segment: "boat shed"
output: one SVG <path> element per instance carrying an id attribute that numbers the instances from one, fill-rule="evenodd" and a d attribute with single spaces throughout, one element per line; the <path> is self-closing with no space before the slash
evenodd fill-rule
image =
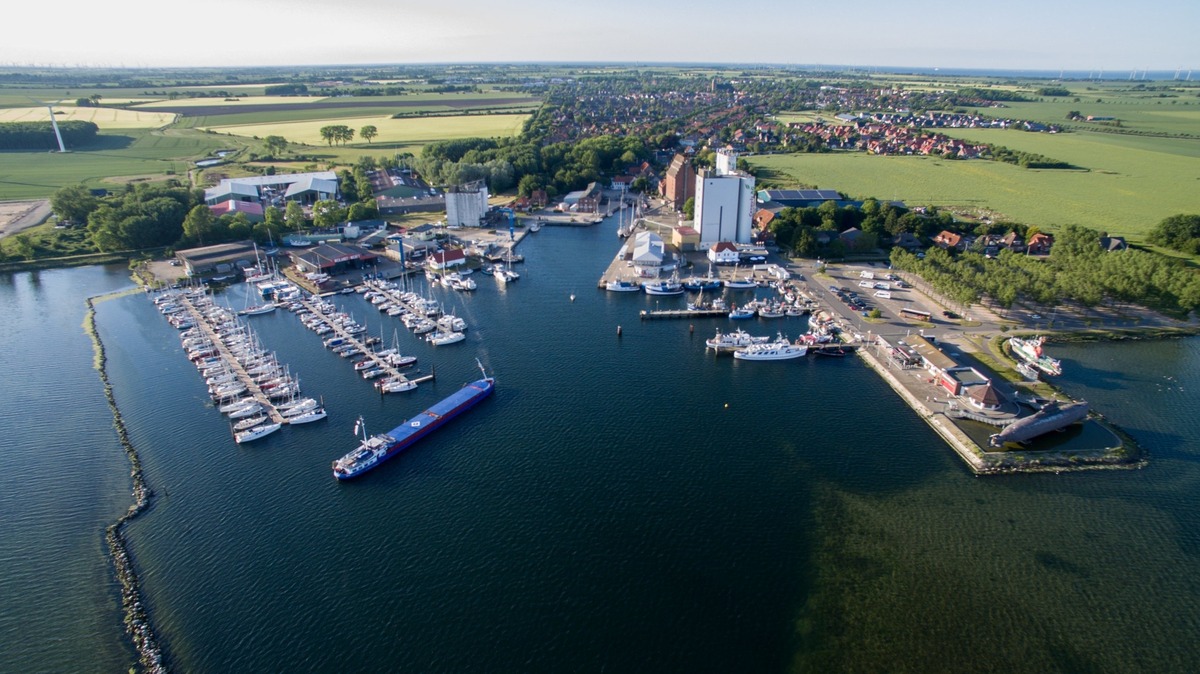
<path id="1" fill-rule="evenodd" d="M 337 243 L 325 243 L 310 250 L 290 254 L 293 261 L 302 272 L 322 272 L 328 274 L 337 274 L 352 269 L 359 269 L 374 262 L 377 256 L 360 247 L 349 246 Z"/>
<path id="2" fill-rule="evenodd" d="M 257 255 L 257 250 L 252 242 L 244 242 L 227 243 L 176 251 L 175 256 L 182 264 L 188 277 L 197 278 L 209 278 L 231 273 L 241 268 L 254 265 Z"/>
<path id="3" fill-rule="evenodd" d="M 660 236 L 652 232 L 643 231 L 637 234 L 633 243 L 631 261 L 639 272 L 650 272 L 657 273 L 662 267 L 665 257 L 665 250 L 664 243 Z"/>

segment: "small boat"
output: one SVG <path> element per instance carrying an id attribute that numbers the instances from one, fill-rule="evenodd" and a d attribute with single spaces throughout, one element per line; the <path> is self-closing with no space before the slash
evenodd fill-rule
<path id="1" fill-rule="evenodd" d="M 252 404 L 238 408 L 228 413 L 229 418 L 234 419 L 238 419 L 250 417 L 259 414 L 263 408 L 256 400 Z"/>
<path id="2" fill-rule="evenodd" d="M 605 289 L 609 291 L 620 292 L 637 292 L 641 290 L 641 286 L 635 282 L 622 280 L 615 280 L 607 283 L 606 282 Z"/>
<path id="3" fill-rule="evenodd" d="M 674 275 L 672 278 L 649 282 L 642 284 L 643 290 L 650 295 L 678 295 L 684 293 L 684 287 Z"/>
<path id="4" fill-rule="evenodd" d="M 265 423 L 270 422 L 267 416 L 256 416 L 244 419 L 233 425 L 234 432 L 243 431 Z"/>
<path id="5" fill-rule="evenodd" d="M 395 377 L 382 380 L 376 383 L 376 387 L 383 393 L 398 393 L 413 390 L 417 387 L 416 383 L 403 377 Z"/>
<path id="6" fill-rule="evenodd" d="M 235 433 L 235 441 L 239 444 L 241 444 L 259 439 L 277 431 L 281 428 L 281 424 L 277 423 L 269 423 L 253 427 L 247 430 Z"/>
<path id="7" fill-rule="evenodd" d="M 288 419 L 288 423 L 291 425 L 310 423 L 326 418 L 327 414 L 323 407 L 317 407 L 317 408 L 309 410 Z"/>
<path id="8" fill-rule="evenodd" d="M 447 345 L 465 340 L 465 334 L 457 331 L 443 332 L 439 331 L 431 334 L 426 339 L 434 346 Z"/>
<path id="9" fill-rule="evenodd" d="M 734 306 L 728 315 L 729 318 L 735 320 L 742 320 L 752 318 L 755 316 L 755 310 L 743 307 L 741 308 Z"/>

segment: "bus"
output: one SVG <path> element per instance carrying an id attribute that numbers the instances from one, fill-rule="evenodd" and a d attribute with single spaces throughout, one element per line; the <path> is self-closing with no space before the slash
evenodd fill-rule
<path id="1" fill-rule="evenodd" d="M 906 308 L 901 308 L 898 312 L 901 316 L 927 322 L 931 322 L 931 314 L 928 312 L 916 309 Z"/>

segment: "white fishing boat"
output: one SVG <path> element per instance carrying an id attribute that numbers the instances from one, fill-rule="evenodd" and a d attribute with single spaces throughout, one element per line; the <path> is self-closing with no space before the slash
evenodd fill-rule
<path id="1" fill-rule="evenodd" d="M 725 333 L 717 329 L 715 336 L 705 341 L 706 348 L 721 351 L 734 351 L 755 344 L 761 344 L 769 342 L 770 336 L 754 336 L 741 329 Z"/>
<path id="2" fill-rule="evenodd" d="M 794 344 L 781 335 L 775 341 L 767 343 L 753 344 L 738 350 L 734 352 L 734 357 L 743 360 L 765 361 L 770 360 L 784 360 L 798 358 L 807 355 L 807 347 Z"/>

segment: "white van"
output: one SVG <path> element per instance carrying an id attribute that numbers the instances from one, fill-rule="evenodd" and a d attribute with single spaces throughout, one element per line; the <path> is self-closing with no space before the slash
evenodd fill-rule
<path id="1" fill-rule="evenodd" d="M 874 275 L 873 272 L 867 271 L 860 271 L 860 277 L 864 279 L 874 279 Z"/>
<path id="2" fill-rule="evenodd" d="M 891 292 L 884 290 L 879 290 L 874 293 L 874 297 L 885 299 L 891 299 L 892 297 Z"/>
<path id="3" fill-rule="evenodd" d="M 867 289 L 871 289 L 875 286 L 872 282 L 864 280 L 859 282 L 859 287 Z"/>
<path id="4" fill-rule="evenodd" d="M 891 285 L 886 282 L 875 282 L 873 287 L 879 290 L 891 290 Z"/>

